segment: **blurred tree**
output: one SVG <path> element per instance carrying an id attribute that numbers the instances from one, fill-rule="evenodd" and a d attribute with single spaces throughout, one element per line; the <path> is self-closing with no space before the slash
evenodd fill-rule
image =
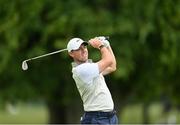
<path id="1" fill-rule="evenodd" d="M 67 53 L 62 53 L 38 60 L 35 60 L 29 63 L 29 71 L 21 71 L 21 64 L 24 59 L 50 52 L 55 50 L 65 48 L 69 39 L 73 37 L 80 37 L 86 40 L 92 37 L 102 35 L 109 35 L 111 44 L 114 50 L 117 60 L 117 71 L 111 75 L 107 77 L 108 85 L 112 91 L 116 106 L 126 104 L 126 102 L 144 102 L 145 106 L 154 100 L 158 100 L 162 94 L 166 94 L 176 104 L 180 103 L 178 90 L 179 88 L 180 60 L 178 56 L 180 49 L 179 41 L 180 37 L 179 25 L 180 19 L 180 1 L 176 0 L 150 0 L 146 1 L 140 0 L 136 1 L 126 0 L 114 0 L 110 1 L 106 0 L 91 0 L 93 1 L 81 0 L 77 1 L 71 0 L 64 1 L 54 0 L 15 0 L 0 0 L 0 73 L 0 99 L 2 103 L 8 100 L 23 100 L 42 99 L 46 101 L 50 114 L 50 123 L 67 123 L 67 115 L 70 109 L 77 110 L 69 107 L 75 106 L 78 102 L 81 107 L 80 99 L 74 83 L 71 77 L 71 61 Z M 96 60 L 99 58 L 97 51 L 91 50 L 90 57 Z M 79 115 L 72 115 L 74 116 L 79 117 Z M 147 111 L 143 112 L 147 115 Z M 149 122 L 146 119 L 145 123 Z"/>

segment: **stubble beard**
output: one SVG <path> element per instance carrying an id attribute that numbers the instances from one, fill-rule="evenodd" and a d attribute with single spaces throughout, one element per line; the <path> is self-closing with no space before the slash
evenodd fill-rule
<path id="1" fill-rule="evenodd" d="M 80 59 L 76 59 L 76 63 L 80 64 L 85 63 L 88 61 L 88 57 Z"/>

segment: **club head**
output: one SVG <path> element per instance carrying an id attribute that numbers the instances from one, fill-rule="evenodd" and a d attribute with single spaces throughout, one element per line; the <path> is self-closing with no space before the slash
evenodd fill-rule
<path id="1" fill-rule="evenodd" d="M 23 70 L 27 70 L 28 69 L 28 65 L 26 60 L 22 62 L 22 68 Z"/>

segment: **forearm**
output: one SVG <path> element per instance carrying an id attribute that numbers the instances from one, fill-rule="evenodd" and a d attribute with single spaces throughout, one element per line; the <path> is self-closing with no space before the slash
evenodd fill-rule
<path id="1" fill-rule="evenodd" d="M 108 67 L 108 71 L 111 70 L 115 71 L 116 69 L 116 60 L 112 49 L 109 42 L 106 38 L 107 37 L 101 36 L 100 37 L 96 37 L 102 42 L 103 46 L 104 44 L 105 46 L 111 54 L 112 58 L 112 64 Z"/>
<path id="2" fill-rule="evenodd" d="M 102 73 L 104 75 L 110 74 L 111 73 L 115 71 L 116 69 L 116 60 L 113 52 L 111 47 L 110 46 L 108 47 L 107 48 L 110 53 L 112 58 L 112 62 L 110 66 L 105 69 L 104 70 Z"/>
<path id="3" fill-rule="evenodd" d="M 116 70 L 116 59 L 112 49 L 110 45 L 108 48 L 107 46 L 107 48 L 111 54 L 112 58 L 112 64 L 109 66 L 112 68 L 115 70 Z"/>
<path id="4" fill-rule="evenodd" d="M 112 61 L 113 59 L 111 54 L 107 48 L 105 47 L 104 47 L 100 49 L 101 55 L 101 60 L 97 62 L 99 67 L 99 72 L 101 73 L 110 66 L 112 65 Z"/>

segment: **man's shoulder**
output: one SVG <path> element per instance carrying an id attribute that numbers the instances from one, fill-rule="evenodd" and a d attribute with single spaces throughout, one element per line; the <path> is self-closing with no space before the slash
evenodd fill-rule
<path id="1" fill-rule="evenodd" d="M 86 62 L 88 63 L 83 63 L 75 67 L 74 68 L 74 69 L 82 71 L 87 71 L 95 67 L 96 63 L 92 63 Z"/>
<path id="2" fill-rule="evenodd" d="M 93 72 L 98 72 L 98 67 L 97 63 L 92 63 L 86 62 L 88 63 L 83 63 L 77 66 L 72 69 L 73 73 L 81 75 L 83 75 L 83 76 L 87 74 L 87 75 Z"/>

